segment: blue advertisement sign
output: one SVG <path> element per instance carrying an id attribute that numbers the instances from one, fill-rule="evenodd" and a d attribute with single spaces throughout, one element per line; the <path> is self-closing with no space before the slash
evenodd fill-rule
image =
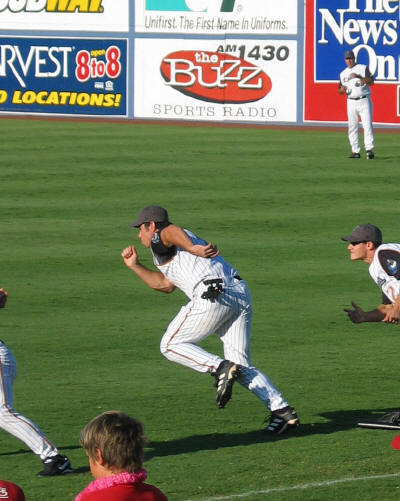
<path id="1" fill-rule="evenodd" d="M 127 39 L 95 39 L 20 37 L 0 37 L 0 112 L 44 113 L 59 114 L 107 116 L 127 116 Z"/>
<path id="2" fill-rule="evenodd" d="M 345 68 L 344 59 L 344 51 L 353 50 L 359 63 L 368 65 L 377 82 L 393 83 L 400 80 L 399 35 L 400 4 L 399 0 L 334 0 L 315 0 L 315 59 L 316 63 L 315 80 L 320 82 L 337 81 L 340 71 Z"/>

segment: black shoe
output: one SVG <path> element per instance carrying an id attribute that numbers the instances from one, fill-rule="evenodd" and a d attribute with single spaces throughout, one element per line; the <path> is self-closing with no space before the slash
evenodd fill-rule
<path id="1" fill-rule="evenodd" d="M 357 422 L 357 426 L 364 428 L 379 429 L 400 430 L 400 411 L 394 411 L 383 416 L 379 419 L 375 421 L 369 421 Z"/>
<path id="2" fill-rule="evenodd" d="M 371 150 L 367 151 L 366 152 L 366 159 L 373 159 L 374 157 L 374 152 Z"/>
<path id="3" fill-rule="evenodd" d="M 400 426 L 400 411 L 394 411 L 392 412 L 387 414 L 378 419 L 379 422 L 386 423 L 395 424 Z"/>
<path id="4" fill-rule="evenodd" d="M 45 476 L 52 476 L 68 474 L 73 472 L 69 459 L 65 456 L 60 455 L 56 455 L 43 460 L 44 469 L 36 475 L 40 477 Z"/>
<path id="5" fill-rule="evenodd" d="M 240 366 L 231 362 L 225 359 L 219 366 L 216 372 L 212 374 L 216 380 L 215 385 L 217 388 L 216 404 L 217 404 L 219 408 L 224 408 L 227 403 L 230 399 L 232 395 L 232 389 L 234 381 L 239 377 L 240 373 Z"/>
<path id="6" fill-rule="evenodd" d="M 352 158 L 352 159 L 356 158 L 360 158 L 360 153 L 356 153 L 352 152 L 352 154 L 347 158 Z"/>
<path id="7" fill-rule="evenodd" d="M 266 433 L 277 434 L 282 434 L 295 428 L 299 426 L 300 422 L 295 409 L 289 406 L 282 409 L 277 410 L 272 412 L 269 420 L 269 424 L 265 431 Z"/>

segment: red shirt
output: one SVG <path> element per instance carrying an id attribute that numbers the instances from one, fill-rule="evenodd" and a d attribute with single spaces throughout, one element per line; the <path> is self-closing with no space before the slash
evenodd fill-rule
<path id="1" fill-rule="evenodd" d="M 153 486 L 142 482 L 140 483 L 117 485 L 92 492 L 84 494 L 80 499 L 80 501 L 167 501 L 167 498 L 160 490 Z"/>
<path id="2" fill-rule="evenodd" d="M 75 501 L 168 501 L 166 496 L 157 488 L 143 482 L 147 476 L 145 470 L 140 470 L 135 473 L 130 473 L 126 472 L 98 479 L 92 482 L 76 497 Z"/>

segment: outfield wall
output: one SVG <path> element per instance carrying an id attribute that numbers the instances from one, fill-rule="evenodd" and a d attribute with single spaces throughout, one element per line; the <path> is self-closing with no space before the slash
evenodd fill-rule
<path id="1" fill-rule="evenodd" d="M 130 119 L 155 119 L 284 124 L 346 124 L 346 98 L 337 93 L 338 76 L 344 65 L 343 52 L 352 48 L 362 63 L 368 64 L 375 77 L 373 89 L 374 123 L 395 126 L 400 123 L 400 75 L 399 38 L 400 0 L 280 0 L 276 2 L 255 0 L 0 0 L 0 113 L 118 117 Z"/>

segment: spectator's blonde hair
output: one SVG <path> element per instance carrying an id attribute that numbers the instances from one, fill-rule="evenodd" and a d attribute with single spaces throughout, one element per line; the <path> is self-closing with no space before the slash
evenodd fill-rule
<path id="1" fill-rule="evenodd" d="M 90 458 L 95 460 L 97 459 L 97 448 L 101 453 L 105 464 L 110 470 L 132 472 L 142 467 L 143 461 L 143 451 L 146 441 L 141 422 L 119 411 L 108 411 L 92 419 L 83 429 L 80 436 L 80 443 Z"/>

